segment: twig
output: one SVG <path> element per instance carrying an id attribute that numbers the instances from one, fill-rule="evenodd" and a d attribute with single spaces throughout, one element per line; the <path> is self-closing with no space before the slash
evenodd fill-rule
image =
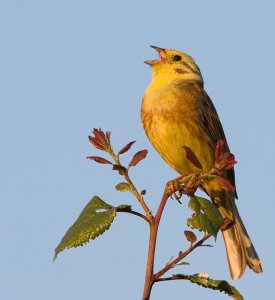
<path id="1" fill-rule="evenodd" d="M 129 185 L 131 189 L 131 193 L 135 196 L 146 214 L 146 216 L 150 223 L 153 219 L 154 218 L 143 198 L 144 197 L 140 194 L 135 186 L 129 176 L 128 169 L 124 169 L 126 170 L 121 174 L 125 179 Z M 109 152 L 112 157 L 115 161 L 117 165 L 122 166 L 118 155 L 115 154 L 111 148 L 109 151 Z"/>
<path id="2" fill-rule="evenodd" d="M 123 175 L 128 184 L 130 185 L 131 189 L 131 193 L 135 196 L 145 212 L 148 219 L 151 221 L 153 220 L 153 216 L 144 200 L 142 195 L 140 194 L 131 180 L 128 173 L 128 170 L 126 170 L 126 171 Z"/>
<path id="3" fill-rule="evenodd" d="M 159 281 L 159 278 L 168 271 L 173 268 L 174 268 L 177 263 L 178 263 L 195 249 L 203 244 L 206 240 L 210 238 L 211 236 L 210 234 L 206 234 L 202 239 L 195 244 L 189 247 L 186 251 L 182 253 L 175 259 L 169 263 L 162 269 L 154 275 L 154 281 Z"/>

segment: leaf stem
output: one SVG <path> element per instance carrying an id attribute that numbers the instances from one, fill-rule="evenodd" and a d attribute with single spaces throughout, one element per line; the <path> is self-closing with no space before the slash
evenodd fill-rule
<path id="1" fill-rule="evenodd" d="M 117 212 L 122 212 L 132 214 L 137 216 L 143 219 L 149 223 L 149 219 L 144 215 L 138 212 L 131 210 L 126 210 L 128 211 L 123 210 L 119 211 L 121 210 L 117 210 Z"/>

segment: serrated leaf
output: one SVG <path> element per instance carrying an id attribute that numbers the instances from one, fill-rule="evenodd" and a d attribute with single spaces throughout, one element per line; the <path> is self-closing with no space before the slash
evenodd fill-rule
<path id="1" fill-rule="evenodd" d="M 192 228 L 199 229 L 197 230 L 207 232 L 216 237 L 218 232 L 220 228 L 223 223 L 223 218 L 217 207 L 210 201 L 206 199 L 199 197 L 193 196 L 190 200 L 188 206 L 195 212 L 192 217 L 187 219 L 187 225 Z"/>
<path id="2" fill-rule="evenodd" d="M 236 288 L 228 283 L 227 281 L 223 280 L 214 280 L 209 277 L 209 275 L 205 276 L 205 274 L 199 274 L 189 275 L 177 274 L 172 276 L 174 277 L 172 278 L 179 278 L 183 279 L 188 280 L 193 283 L 197 284 L 205 288 L 207 288 L 220 291 L 225 293 L 233 298 L 233 299 L 238 300 L 244 300 L 243 296 L 242 296 Z"/>
<path id="3" fill-rule="evenodd" d="M 55 260 L 58 254 L 65 249 L 82 246 L 87 243 L 91 240 L 93 240 L 103 233 L 108 230 L 115 216 L 118 209 L 126 209 L 131 207 L 124 205 L 118 207 L 114 207 L 106 203 L 95 195 L 85 207 L 75 222 L 68 230 L 55 250 L 55 254 L 54 259 Z"/>
<path id="4" fill-rule="evenodd" d="M 93 160 L 98 163 L 103 164 L 112 164 L 111 162 L 104 158 L 96 156 L 90 156 L 86 158 L 92 160 Z"/>
<path id="5" fill-rule="evenodd" d="M 185 236 L 187 240 L 191 243 L 192 243 L 196 242 L 197 238 L 195 234 L 191 231 L 186 231 L 188 230 L 184 231 Z"/>
<path id="6" fill-rule="evenodd" d="M 127 192 L 131 190 L 131 188 L 129 184 L 125 182 L 122 182 L 116 185 L 116 190 L 120 191 L 121 192 Z"/>
<path id="7" fill-rule="evenodd" d="M 190 162 L 192 162 L 194 166 L 195 166 L 200 169 L 202 169 L 202 166 L 199 160 L 195 154 L 191 149 L 192 148 L 186 147 L 188 146 L 183 146 L 183 147 L 186 152 L 186 156 Z"/>
<path id="8" fill-rule="evenodd" d="M 130 142 L 121 149 L 118 153 L 118 155 L 125 154 L 123 153 L 127 152 L 136 141 L 132 141 Z"/>
<path id="9" fill-rule="evenodd" d="M 138 151 L 133 157 L 130 163 L 129 162 L 129 167 L 135 166 L 142 160 L 147 156 L 148 150 L 140 150 L 142 151 Z"/>

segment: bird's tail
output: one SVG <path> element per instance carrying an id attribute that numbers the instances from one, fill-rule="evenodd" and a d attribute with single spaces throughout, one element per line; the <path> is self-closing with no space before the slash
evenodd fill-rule
<path id="1" fill-rule="evenodd" d="M 257 253 L 242 221 L 235 203 L 235 200 L 232 195 L 228 193 L 226 196 L 226 205 L 228 209 L 230 203 L 230 209 L 233 214 L 233 218 L 235 222 L 233 226 L 226 230 L 222 232 L 226 250 L 229 267 L 232 279 L 236 279 L 240 278 L 243 274 L 247 264 L 254 272 L 259 273 L 263 272 L 261 262 Z M 224 217 L 228 217 L 227 212 L 226 214 L 227 209 L 220 208 L 221 212 Z"/>

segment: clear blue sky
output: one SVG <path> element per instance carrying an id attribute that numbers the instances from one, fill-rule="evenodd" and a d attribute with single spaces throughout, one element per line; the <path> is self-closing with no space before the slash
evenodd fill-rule
<path id="1" fill-rule="evenodd" d="M 114 146 L 118 149 L 130 140 L 137 140 L 134 150 L 149 149 L 148 158 L 133 171 L 133 178 L 140 189 L 146 188 L 148 205 L 155 211 L 165 182 L 176 175 L 159 157 L 146 138 L 139 117 L 141 98 L 151 78 L 150 68 L 142 62 L 155 57 L 154 51 L 147 46 L 153 45 L 185 51 L 195 58 L 204 76 L 205 87 L 215 104 L 221 119 L 232 151 L 237 157 L 236 177 L 239 196 L 238 207 L 248 230 L 263 261 L 264 274 L 258 276 L 247 270 L 243 278 L 233 283 L 247 299 L 274 299 L 274 193 L 273 189 L 275 136 L 274 71 L 275 67 L 274 16 L 275 5 L 273 1 L 131 1 L 26 1 L 2 0 L 0 6 L 0 75 L 1 89 L 0 132 L 1 136 L 0 159 L 1 202 L 0 225 L 1 244 L 0 271 L 1 300 L 25 300 L 126 299 L 136 300 L 141 299 L 144 277 L 148 234 L 146 226 L 141 220 L 124 214 L 119 215 L 108 232 L 85 247 L 63 251 L 53 265 L 54 249 L 66 231 L 92 196 L 99 195 L 104 200 L 114 205 L 125 203 L 138 207 L 131 195 L 115 191 L 113 186 L 122 180 L 107 166 L 98 165 L 85 159 L 86 156 L 99 154 L 89 144 L 87 136 L 93 127 L 101 127 L 105 130 L 111 130 Z M 171 200 L 168 205 L 161 224 L 157 250 L 156 269 L 160 269 L 171 257 L 187 247 L 183 234 L 186 229 L 186 219 L 190 212 L 185 203 L 181 206 Z M 220 235 L 213 248 L 201 248 L 188 257 L 189 266 L 179 267 L 170 273 L 209 273 L 213 278 L 230 280 L 222 239 Z M 204 289 L 186 282 L 168 282 L 155 285 L 151 299 L 229 299 L 226 295 Z"/>

